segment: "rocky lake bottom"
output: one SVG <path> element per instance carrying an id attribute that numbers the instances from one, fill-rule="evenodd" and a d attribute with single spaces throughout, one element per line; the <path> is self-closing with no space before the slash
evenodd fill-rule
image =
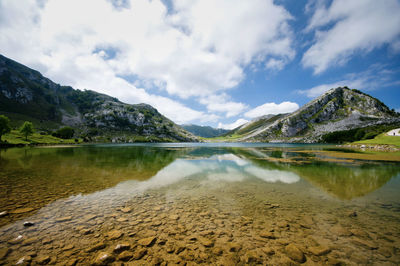
<path id="1" fill-rule="evenodd" d="M 351 151 L 339 152 L 316 146 L 270 146 L 242 145 L 238 147 L 190 145 L 98 145 L 82 147 L 10 149 L 0 152 L 0 265 L 198 265 L 298 265 L 399 265 L 400 259 L 400 165 L 397 161 L 357 160 Z"/>

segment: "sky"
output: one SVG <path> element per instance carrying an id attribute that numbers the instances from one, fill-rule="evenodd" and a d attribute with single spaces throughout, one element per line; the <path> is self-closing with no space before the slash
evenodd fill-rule
<path id="1" fill-rule="evenodd" d="M 37 70 L 55 82 L 82 90 L 87 89 L 110 95 L 126 103 L 147 103 L 178 124 L 196 124 L 231 129 L 262 115 L 292 112 L 329 89 L 342 86 L 360 90 L 379 99 L 392 108 L 400 112 L 400 0 L 295 0 L 129 0 L 0 0 L 0 50 L 1 54 Z"/>

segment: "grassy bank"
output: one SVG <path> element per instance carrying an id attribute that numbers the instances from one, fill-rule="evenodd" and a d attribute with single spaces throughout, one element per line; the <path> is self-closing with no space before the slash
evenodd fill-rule
<path id="1" fill-rule="evenodd" d="M 41 144 L 70 144 L 81 143 L 83 139 L 63 139 L 59 138 L 49 135 L 43 135 L 38 133 L 34 133 L 28 137 L 26 141 L 24 136 L 19 131 L 15 130 L 10 131 L 12 132 L 6 134 L 2 136 L 2 144 L 21 145 L 32 145 Z"/>
<path id="2" fill-rule="evenodd" d="M 398 136 L 389 136 L 385 134 L 387 133 L 384 133 L 377 136 L 373 139 L 364 140 L 353 142 L 353 144 L 370 144 L 389 145 L 394 145 L 398 147 L 400 147 L 400 137 Z"/>

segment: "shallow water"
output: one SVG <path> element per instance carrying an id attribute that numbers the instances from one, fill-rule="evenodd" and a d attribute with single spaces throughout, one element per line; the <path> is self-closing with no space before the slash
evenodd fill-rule
<path id="1" fill-rule="evenodd" d="M 301 263 L 337 265 L 344 264 L 399 265 L 400 258 L 400 162 L 357 160 L 357 153 L 341 152 L 328 147 L 311 145 L 230 144 L 145 144 L 141 145 L 101 145 L 66 147 L 43 147 L 0 150 L 0 212 L 8 212 L 0 218 L 0 264 L 51 264 L 80 265 L 112 263 L 116 265 L 179 264 L 215 264 L 219 265 L 256 264 L 284 265 Z"/>

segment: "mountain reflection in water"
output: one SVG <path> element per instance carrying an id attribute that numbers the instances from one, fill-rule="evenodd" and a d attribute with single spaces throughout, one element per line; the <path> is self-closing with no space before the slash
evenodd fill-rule
<path id="1" fill-rule="evenodd" d="M 252 147 L 213 147 L 193 146 L 177 147 L 159 147 L 151 145 L 133 146 L 101 145 L 60 148 L 29 148 L 1 150 L 0 155 L 0 210 L 11 212 L 16 209 L 31 208 L 36 210 L 55 200 L 75 195 L 93 193 L 115 187 L 113 193 L 122 194 L 142 193 L 147 189 L 154 189 L 180 182 L 185 179 L 193 179 L 202 184 L 213 182 L 245 182 L 255 178 L 270 183 L 280 183 L 294 186 L 302 179 L 330 195 L 343 200 L 349 200 L 367 195 L 381 187 L 400 172 L 398 163 L 354 162 L 344 163 L 332 161 L 328 162 L 315 160 L 318 156 L 312 152 L 302 153 L 295 147 L 274 148 Z M 30 214 L 19 213 L 0 220 L 0 226 Z"/>

